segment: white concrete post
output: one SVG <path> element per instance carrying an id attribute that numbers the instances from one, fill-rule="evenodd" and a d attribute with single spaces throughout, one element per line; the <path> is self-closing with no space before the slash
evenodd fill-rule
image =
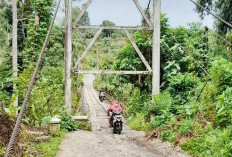
<path id="1" fill-rule="evenodd" d="M 152 57 L 152 69 L 153 73 L 152 82 L 152 95 L 158 95 L 160 92 L 160 22 L 161 4 L 161 0 L 153 0 L 153 28 L 154 26 L 153 33 L 153 40 Z"/>
<path id="2" fill-rule="evenodd" d="M 13 66 L 13 76 L 15 80 L 18 76 L 18 70 L 17 66 L 18 62 L 17 57 L 18 57 L 17 52 L 17 27 L 18 23 L 17 14 L 17 0 L 12 0 L 12 7 L 13 23 L 13 33 L 12 46 Z M 14 107 L 17 107 L 18 105 L 18 99 L 17 86 L 14 80 L 13 88 L 14 92 L 15 92 L 16 96 L 14 104 Z"/>
<path id="3" fill-rule="evenodd" d="M 71 88 L 72 82 L 71 75 L 72 57 L 72 0 L 65 0 L 65 104 L 68 109 L 69 114 L 71 112 L 72 100 L 72 95 Z"/>

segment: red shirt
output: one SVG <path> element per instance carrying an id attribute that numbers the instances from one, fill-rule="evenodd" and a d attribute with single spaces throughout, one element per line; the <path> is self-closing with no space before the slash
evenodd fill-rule
<path id="1" fill-rule="evenodd" d="M 122 107 L 118 104 L 118 106 L 114 105 L 117 103 L 113 103 L 109 108 L 107 112 L 108 117 L 110 114 L 110 112 L 117 111 L 123 111 Z"/>

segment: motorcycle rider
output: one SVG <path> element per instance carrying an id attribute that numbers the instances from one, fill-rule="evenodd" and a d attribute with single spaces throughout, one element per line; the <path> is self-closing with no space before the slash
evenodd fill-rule
<path id="1" fill-rule="evenodd" d="M 111 116 L 110 115 L 110 112 L 120 111 L 121 113 L 123 110 L 123 109 L 117 101 L 113 100 L 110 107 L 109 107 L 107 111 L 107 115 L 109 116 L 110 116 L 110 120 L 109 118 L 109 124 L 110 128 L 113 120 L 113 114 L 111 114 Z"/>
<path id="2" fill-rule="evenodd" d="M 105 93 L 101 88 L 99 95 L 99 99 L 101 99 L 101 97 L 105 97 Z"/>

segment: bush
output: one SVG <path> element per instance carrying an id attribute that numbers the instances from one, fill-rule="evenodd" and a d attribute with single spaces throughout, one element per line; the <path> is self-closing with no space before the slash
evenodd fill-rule
<path id="1" fill-rule="evenodd" d="M 197 156 L 217 157 L 221 156 L 224 157 L 228 157 L 232 156 L 232 147 L 231 149 L 232 141 L 232 129 L 230 126 L 229 128 L 221 130 L 219 129 L 209 131 L 209 132 L 198 137 L 194 137 L 184 142 L 181 146 L 182 149 L 186 151 L 188 151 L 189 154 L 193 154 Z"/>
<path id="2" fill-rule="evenodd" d="M 216 106 L 217 114 L 217 121 L 218 125 L 223 126 L 221 127 L 225 127 L 228 126 L 232 124 L 231 121 L 232 123 L 232 113 L 231 115 L 232 111 L 232 88 L 227 88 L 227 89 L 223 94 L 218 97 L 218 101 Z"/>
<path id="3" fill-rule="evenodd" d="M 170 111 L 170 110 L 172 106 L 172 98 L 168 92 L 166 91 L 158 95 L 154 96 L 154 100 L 151 104 L 151 111 L 155 113 L 157 115 L 159 115 L 163 113 L 162 111 Z"/>
<path id="4" fill-rule="evenodd" d="M 60 125 L 61 123 L 61 129 L 69 131 L 74 131 L 78 129 L 78 125 L 76 121 L 72 119 L 72 117 L 66 114 L 65 114 L 61 116 L 61 120 Z"/>
<path id="5" fill-rule="evenodd" d="M 189 101 L 194 95 L 196 91 L 195 92 L 195 87 L 200 83 L 200 79 L 192 74 L 193 73 L 187 73 L 183 74 L 179 74 L 173 77 L 169 80 L 169 86 L 167 89 L 171 96 L 174 98 L 176 106 L 177 105 L 182 105 Z"/>
<path id="6" fill-rule="evenodd" d="M 137 113 L 135 117 L 129 117 L 127 122 L 130 127 L 136 130 L 144 130 L 146 127 L 145 116 L 143 114 Z"/>
<path id="7" fill-rule="evenodd" d="M 166 124 L 167 124 L 172 120 L 173 120 L 174 117 L 172 113 L 168 112 L 163 110 L 161 114 L 157 116 L 154 117 L 149 124 L 149 128 L 154 129 L 156 129 L 162 127 Z"/>
<path id="8" fill-rule="evenodd" d="M 232 63 L 224 59 L 217 59 L 219 60 L 215 60 L 212 64 L 212 66 L 209 71 L 212 77 L 212 81 L 216 86 L 218 89 L 218 93 L 220 93 L 225 90 L 226 90 L 227 87 L 232 87 Z"/>
<path id="9" fill-rule="evenodd" d="M 186 120 L 182 120 L 178 125 L 179 129 L 178 129 L 180 133 L 184 135 L 188 133 L 192 130 L 194 126 L 194 122 L 193 119 L 184 119 Z"/>
<path id="10" fill-rule="evenodd" d="M 165 130 L 167 131 L 163 131 L 161 134 L 161 138 L 163 141 L 167 141 L 174 142 L 174 141 L 176 137 L 176 133 L 171 130 Z"/>

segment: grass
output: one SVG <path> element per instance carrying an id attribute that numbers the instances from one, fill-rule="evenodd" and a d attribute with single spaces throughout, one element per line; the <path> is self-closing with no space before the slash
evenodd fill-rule
<path id="1" fill-rule="evenodd" d="M 0 157 L 3 156 L 4 156 L 6 149 L 6 147 L 0 147 Z"/>
<path id="2" fill-rule="evenodd" d="M 129 117 L 127 123 L 130 127 L 136 130 L 142 130 L 146 131 L 147 129 L 147 123 L 145 121 L 143 114 L 138 114 L 134 117 Z"/>
<path id="3" fill-rule="evenodd" d="M 41 142 L 35 145 L 36 150 L 37 150 L 41 153 L 40 156 L 41 157 L 55 157 L 57 153 L 58 149 L 59 151 L 59 146 L 64 137 L 66 133 L 67 132 L 61 131 L 59 135 L 60 136 L 50 137 L 50 140 L 46 142 Z"/>

